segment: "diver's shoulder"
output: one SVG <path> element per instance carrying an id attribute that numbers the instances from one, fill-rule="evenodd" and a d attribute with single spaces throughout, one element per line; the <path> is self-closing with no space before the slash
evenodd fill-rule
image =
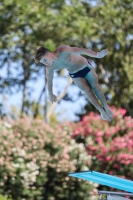
<path id="1" fill-rule="evenodd" d="M 71 47 L 68 45 L 62 45 L 60 46 L 59 46 L 56 48 L 56 52 L 60 53 L 64 51 L 66 48 L 67 47 Z"/>

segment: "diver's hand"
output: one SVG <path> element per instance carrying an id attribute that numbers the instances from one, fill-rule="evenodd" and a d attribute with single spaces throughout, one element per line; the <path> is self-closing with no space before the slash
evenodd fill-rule
<path id="1" fill-rule="evenodd" d="M 107 49 L 105 49 L 101 50 L 103 51 L 97 52 L 97 58 L 102 58 L 108 54 L 108 53 Z"/>
<path id="2" fill-rule="evenodd" d="M 50 94 L 49 96 L 50 100 L 52 103 L 57 101 L 57 97 L 53 94 Z"/>

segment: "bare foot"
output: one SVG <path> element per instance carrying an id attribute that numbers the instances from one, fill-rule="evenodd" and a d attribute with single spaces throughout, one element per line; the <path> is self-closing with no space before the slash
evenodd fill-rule
<path id="1" fill-rule="evenodd" d="M 102 112 L 101 110 L 101 116 L 103 120 L 110 122 L 111 120 L 107 114 L 104 110 L 104 108 Z"/>
<path id="2" fill-rule="evenodd" d="M 106 109 L 104 106 L 104 109 L 106 113 L 109 117 L 111 119 L 112 119 L 114 115 L 111 109 L 107 106 Z"/>

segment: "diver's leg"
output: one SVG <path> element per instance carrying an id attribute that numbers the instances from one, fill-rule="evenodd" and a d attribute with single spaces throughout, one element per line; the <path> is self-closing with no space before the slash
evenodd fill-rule
<path id="1" fill-rule="evenodd" d="M 110 119 L 103 108 L 102 108 L 93 92 L 90 87 L 86 79 L 84 78 L 73 78 L 73 80 L 78 87 L 85 93 L 89 101 L 98 109 L 101 114 L 102 119 L 108 121 L 110 121 Z"/>
<path id="2" fill-rule="evenodd" d="M 97 74 L 96 74 L 94 69 L 92 68 L 90 72 L 85 76 L 87 77 L 85 77 L 89 84 L 92 89 L 97 97 L 101 102 L 104 108 L 104 109 L 109 117 L 112 119 L 113 117 L 113 113 L 109 107 L 108 108 L 107 102 L 101 89 L 98 83 L 98 81 Z"/>

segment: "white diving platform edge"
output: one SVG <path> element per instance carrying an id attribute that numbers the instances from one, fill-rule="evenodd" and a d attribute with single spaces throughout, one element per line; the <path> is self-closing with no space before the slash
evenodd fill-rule
<path id="1" fill-rule="evenodd" d="M 98 172 L 89 170 L 90 171 L 83 171 L 79 172 L 69 173 L 69 177 L 70 176 L 74 177 L 79 178 L 90 181 L 95 182 L 99 184 L 111 187 L 122 190 L 127 191 L 133 193 L 133 181 L 117 177 L 118 176 L 114 176 L 103 173 Z"/>

